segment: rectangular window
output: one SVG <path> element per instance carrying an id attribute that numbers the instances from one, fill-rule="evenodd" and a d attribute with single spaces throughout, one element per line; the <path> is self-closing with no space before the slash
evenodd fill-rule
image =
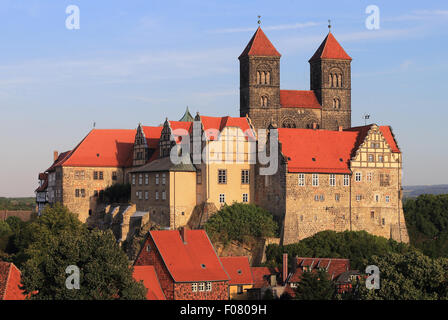
<path id="1" fill-rule="evenodd" d="M 374 219 L 375 215 L 374 211 L 371 211 L 371 218 Z"/>
<path id="2" fill-rule="evenodd" d="M 241 173 L 241 183 L 244 184 L 249 184 L 249 170 L 242 170 Z"/>
<path id="3" fill-rule="evenodd" d="M 329 179 L 330 186 L 335 186 L 336 184 L 336 178 L 335 174 L 330 174 Z"/>
<path id="4" fill-rule="evenodd" d="M 298 175 L 298 185 L 301 186 L 305 186 L 305 174 L 301 173 L 299 174 Z"/>
<path id="5" fill-rule="evenodd" d="M 80 197 L 80 189 L 75 189 L 75 197 Z"/>
<path id="6" fill-rule="evenodd" d="M 380 200 L 380 196 L 379 195 L 375 195 L 375 202 L 379 202 Z"/>
<path id="7" fill-rule="evenodd" d="M 94 180 L 98 180 L 98 171 L 94 171 L 93 174 L 93 178 Z"/>
<path id="8" fill-rule="evenodd" d="M 378 161 L 380 162 L 384 162 L 384 156 L 383 155 L 379 155 L 378 157 Z"/>
<path id="9" fill-rule="evenodd" d="M 143 183 L 143 175 L 141 174 L 140 173 L 138 177 L 139 185 L 142 185 Z"/>
<path id="10" fill-rule="evenodd" d="M 159 174 L 156 174 L 155 180 L 155 184 L 158 185 L 159 183 Z"/>
<path id="11" fill-rule="evenodd" d="M 136 179 L 135 174 L 132 174 L 132 185 L 135 185 Z"/>
<path id="12" fill-rule="evenodd" d="M 374 173 L 371 172 L 367 173 L 367 178 L 366 176 L 367 180 L 367 181 L 371 182 L 373 178 L 373 174 Z"/>
<path id="13" fill-rule="evenodd" d="M 319 175 L 317 174 L 313 174 L 312 177 L 312 185 L 314 186 L 318 186 L 319 184 Z"/>
<path id="14" fill-rule="evenodd" d="M 199 291 L 201 292 L 205 291 L 205 283 L 204 282 L 200 282 L 198 288 L 199 286 Z"/>
<path id="15" fill-rule="evenodd" d="M 361 201 L 362 199 L 362 195 L 356 195 L 356 201 Z"/>
<path id="16" fill-rule="evenodd" d="M 99 180 L 103 180 L 104 176 L 103 175 L 103 171 L 99 171 Z"/>
<path id="17" fill-rule="evenodd" d="M 85 189 L 81 189 L 80 192 L 81 190 L 81 197 L 83 197 L 83 199 L 86 195 Z"/>
<path id="18" fill-rule="evenodd" d="M 157 190 L 155 193 L 155 199 L 158 200 L 159 200 L 159 193 Z"/>
<path id="19" fill-rule="evenodd" d="M 76 171 L 75 172 L 75 179 L 83 180 L 85 177 L 85 171 L 82 171 L 78 170 Z"/>
<path id="20" fill-rule="evenodd" d="M 314 199 L 315 201 L 319 201 L 319 195 L 315 195 Z"/>
<path id="21" fill-rule="evenodd" d="M 368 157 L 368 162 L 374 162 L 374 155 L 373 154 L 369 154 Z"/>
<path id="22" fill-rule="evenodd" d="M 243 203 L 247 203 L 248 201 L 248 194 L 247 193 L 243 193 L 242 199 Z"/>
<path id="23" fill-rule="evenodd" d="M 145 191 L 145 200 L 148 200 L 149 198 L 149 192 L 147 191 Z"/>
<path id="24" fill-rule="evenodd" d="M 382 218 L 382 225 L 385 225 L 385 218 Z"/>
<path id="25" fill-rule="evenodd" d="M 355 181 L 357 182 L 361 182 L 362 178 L 362 173 L 358 172 L 356 173 L 355 174 Z"/>
<path id="26" fill-rule="evenodd" d="M 212 292 L 212 282 L 207 282 L 206 285 L 206 290 L 210 292 L 211 290 Z"/>
<path id="27" fill-rule="evenodd" d="M 389 174 L 380 174 L 380 186 L 389 186 L 390 184 L 390 179 Z"/>
<path id="28" fill-rule="evenodd" d="M 218 172 L 218 183 L 221 184 L 226 184 L 227 182 L 227 170 L 225 169 L 219 169 Z"/>
<path id="29" fill-rule="evenodd" d="M 320 200 L 322 203 L 325 199 L 324 195 L 320 195 Z"/>
<path id="30" fill-rule="evenodd" d="M 145 176 L 145 185 L 148 185 L 149 183 L 149 174 L 146 173 Z"/>
<path id="31" fill-rule="evenodd" d="M 143 194 L 142 191 L 139 191 L 139 200 L 143 200 L 142 199 Z"/>
<path id="32" fill-rule="evenodd" d="M 390 196 L 385 196 L 385 200 L 387 203 L 390 202 Z"/>
<path id="33" fill-rule="evenodd" d="M 198 184 L 202 184 L 202 173 L 201 169 L 198 169 L 196 173 L 197 183 Z"/>
<path id="34" fill-rule="evenodd" d="M 343 180 L 343 185 L 345 186 L 349 186 L 350 182 L 350 176 L 346 174 L 345 173 Z"/>
<path id="35" fill-rule="evenodd" d="M 335 194 L 335 201 L 339 202 L 340 200 L 340 194 Z"/>
<path id="36" fill-rule="evenodd" d="M 225 194 L 220 194 L 219 197 L 219 202 L 222 204 L 226 203 L 225 202 Z"/>
<path id="37" fill-rule="evenodd" d="M 197 292 L 198 288 L 198 284 L 197 283 L 193 283 L 191 284 L 192 292 Z"/>
<path id="38" fill-rule="evenodd" d="M 166 200 L 166 192 L 164 191 L 162 191 L 162 200 Z"/>
<path id="39" fill-rule="evenodd" d="M 165 185 L 166 183 L 166 175 L 164 172 L 162 175 L 162 185 Z"/>
<path id="40" fill-rule="evenodd" d="M 116 171 L 115 171 L 113 172 L 112 173 L 112 180 L 115 181 L 118 179 L 118 176 Z"/>

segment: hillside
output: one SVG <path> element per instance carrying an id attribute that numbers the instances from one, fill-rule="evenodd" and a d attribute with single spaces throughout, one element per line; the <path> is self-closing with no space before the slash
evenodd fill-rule
<path id="1" fill-rule="evenodd" d="M 36 204 L 35 203 L 35 199 L 34 197 L 14 198 L 8 198 L 0 197 L 0 210 L 9 210 L 13 211 L 20 210 L 32 211 L 34 208 Z"/>
<path id="2" fill-rule="evenodd" d="M 431 185 L 409 186 L 403 186 L 403 194 L 404 198 L 418 197 L 419 195 L 426 194 L 432 194 L 436 195 L 441 194 L 448 194 L 448 184 L 444 184 L 440 185 Z"/>

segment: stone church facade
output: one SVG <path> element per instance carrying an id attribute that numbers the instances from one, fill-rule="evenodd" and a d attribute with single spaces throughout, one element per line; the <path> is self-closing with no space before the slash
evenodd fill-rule
<path id="1" fill-rule="evenodd" d="M 310 90 L 280 90 L 280 58 L 282 57 L 259 27 L 239 58 L 240 62 L 240 117 L 249 116 L 256 129 L 266 129 L 271 125 L 277 128 L 318 128 L 330 130 L 337 130 L 341 125 L 343 129 L 351 127 L 351 71 L 350 67 L 351 59 L 330 32 L 309 61 L 310 65 Z"/>

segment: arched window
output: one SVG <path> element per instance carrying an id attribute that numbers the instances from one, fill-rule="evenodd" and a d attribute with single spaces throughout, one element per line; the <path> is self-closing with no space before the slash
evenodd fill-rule
<path id="1" fill-rule="evenodd" d="M 256 83 L 259 84 L 260 84 L 260 71 L 257 71 L 257 76 Z"/>
<path id="2" fill-rule="evenodd" d="M 333 101 L 333 108 L 336 109 L 340 109 L 340 99 L 338 98 L 334 98 Z"/>
<path id="3" fill-rule="evenodd" d="M 268 100 L 268 96 L 261 96 L 260 101 L 261 106 L 263 107 L 267 107 L 269 102 Z"/>
<path id="4" fill-rule="evenodd" d="M 268 72 L 270 71 L 266 72 L 266 84 L 270 84 L 270 72 Z"/>
<path id="5" fill-rule="evenodd" d="M 265 84 L 265 72 L 261 72 L 261 84 Z"/>
<path id="6" fill-rule="evenodd" d="M 296 128 L 296 126 L 295 122 L 290 119 L 285 119 L 282 124 L 282 127 L 285 128 Z"/>
<path id="7" fill-rule="evenodd" d="M 338 80 L 337 87 L 342 87 L 342 74 L 339 74 L 338 76 Z"/>

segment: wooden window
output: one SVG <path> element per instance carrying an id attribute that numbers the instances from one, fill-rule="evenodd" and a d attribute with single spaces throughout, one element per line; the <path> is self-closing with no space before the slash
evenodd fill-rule
<path id="1" fill-rule="evenodd" d="M 299 174 L 298 175 L 298 185 L 301 186 L 305 186 L 305 174 L 301 173 Z"/>
<path id="2" fill-rule="evenodd" d="M 249 184 L 250 179 L 249 176 L 249 170 L 242 170 L 241 173 L 241 183 L 244 184 Z"/>
<path id="3" fill-rule="evenodd" d="M 226 184 L 227 182 L 227 170 L 225 169 L 219 169 L 218 172 L 218 183 L 221 184 Z"/>

